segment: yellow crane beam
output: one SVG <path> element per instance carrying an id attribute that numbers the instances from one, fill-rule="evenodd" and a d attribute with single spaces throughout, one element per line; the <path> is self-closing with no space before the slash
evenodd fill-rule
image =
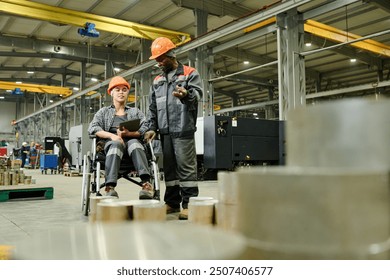
<path id="1" fill-rule="evenodd" d="M 62 95 L 64 98 L 69 96 L 72 95 L 72 90 L 69 88 L 62 87 L 56 86 L 52 86 L 33 84 L 25 84 L 27 83 L 18 84 L 14 82 L 10 82 L 0 81 L 0 89 L 9 90 L 15 90 L 15 88 L 20 88 L 21 91 L 25 91 L 39 93 L 45 93 L 49 94 Z"/>
<path id="2" fill-rule="evenodd" d="M 58 23 L 71 25 L 75 26 L 84 27 L 87 22 L 94 23 L 97 30 L 120 34 L 140 38 L 152 40 L 158 37 L 164 36 L 169 38 L 178 45 L 186 42 L 191 39 L 189 34 L 181 32 L 159 28 L 131 22 L 83 12 L 57 7 L 25 0 L 0 0 L 0 11 L 10 14 Z"/>
<path id="3" fill-rule="evenodd" d="M 272 17 L 270 18 L 265 20 L 248 27 L 244 29 L 244 32 L 247 33 L 252 31 L 266 26 L 270 24 L 272 24 L 276 22 L 276 17 Z"/>
<path id="4" fill-rule="evenodd" d="M 307 20 L 304 26 L 304 30 L 309 33 L 313 34 L 317 36 L 331 40 L 336 42 L 343 43 L 361 38 L 361 36 L 348 32 L 335 28 L 331 26 L 320 23 L 313 20 Z M 364 50 L 368 51 L 385 56 L 390 57 L 390 46 L 381 43 L 371 39 L 367 39 L 357 42 L 351 43 L 350 45 L 358 48 Z"/>
<path id="5" fill-rule="evenodd" d="M 361 38 L 363 37 L 352 33 L 341 30 L 325 24 L 323 24 L 313 20 L 307 20 L 304 25 L 304 31 L 320 37 L 340 43 L 344 43 Z M 390 57 L 390 46 L 371 39 L 368 39 L 353 43 L 350 44 L 350 45 L 360 49 L 385 56 Z M 276 22 L 276 18 L 273 17 L 266 20 L 256 24 L 244 29 L 245 34 L 254 30 Z"/>
<path id="6" fill-rule="evenodd" d="M 136 101 L 136 98 L 134 94 L 132 94 L 128 96 L 128 102 L 132 103 Z"/>

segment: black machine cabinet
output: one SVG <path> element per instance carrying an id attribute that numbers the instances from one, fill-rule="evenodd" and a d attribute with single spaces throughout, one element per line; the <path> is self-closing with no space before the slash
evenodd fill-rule
<path id="1" fill-rule="evenodd" d="M 63 138 L 59 137 L 45 137 L 44 142 L 44 148 L 47 152 L 49 150 L 54 150 L 54 146 L 57 145 L 60 150 L 60 152 L 59 159 L 61 163 L 65 163 L 65 160 L 68 160 L 71 165 L 72 159 L 72 157 L 67 149 L 65 145 L 65 141 Z"/>
<path id="2" fill-rule="evenodd" d="M 44 142 L 44 149 L 47 150 L 54 150 L 54 147 L 57 143 L 61 145 L 61 146 L 65 146 L 65 143 L 63 138 L 59 137 L 45 137 Z"/>
<path id="3" fill-rule="evenodd" d="M 274 120 L 251 119 L 245 118 L 235 118 L 224 116 L 217 116 L 208 116 L 204 118 L 204 167 L 212 169 L 230 169 L 239 164 L 246 164 L 261 165 L 265 164 L 273 165 L 284 164 L 284 136 L 283 122 Z"/>

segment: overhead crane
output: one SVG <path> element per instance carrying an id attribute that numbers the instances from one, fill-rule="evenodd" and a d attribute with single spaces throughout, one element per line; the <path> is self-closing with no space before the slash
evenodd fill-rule
<path id="1" fill-rule="evenodd" d="M 22 92 L 24 91 L 36 93 L 43 93 L 48 94 L 59 95 L 63 98 L 69 97 L 69 96 L 73 94 L 72 90 L 68 88 L 64 87 L 52 86 L 33 84 L 17 84 L 13 82 L 8 82 L 0 81 L 0 89 L 9 90 L 14 90 L 18 87 Z M 129 94 L 128 98 L 128 102 L 135 102 L 136 98 L 134 94 Z M 87 93 L 84 95 L 93 97 L 93 95 L 97 94 L 97 91 L 91 91 Z"/>
<path id="2" fill-rule="evenodd" d="M 349 32 L 344 31 L 322 23 L 312 20 L 306 20 L 304 24 L 304 31 L 309 33 L 335 42 L 342 43 L 352 41 L 358 39 L 363 37 Z M 390 57 L 390 46 L 370 39 L 366 39 L 358 42 L 351 43 L 351 46 L 364 50 L 377 54 L 385 56 Z M 276 17 L 273 17 L 266 20 L 260 22 L 244 29 L 244 32 L 247 33 L 260 28 L 267 26 L 267 25 L 276 23 Z"/>
<path id="3" fill-rule="evenodd" d="M 313 20 L 307 20 L 304 26 L 304 30 L 309 33 L 323 38 L 331 40 L 336 42 L 343 43 L 355 40 L 361 38 L 361 36 L 332 27 Z M 367 39 L 365 40 L 351 43 L 351 46 L 377 54 L 384 56 L 390 57 L 390 46 L 371 39 Z"/>
<path id="4" fill-rule="evenodd" d="M 24 0 L 0 0 L 0 11 L 10 14 L 37 19 L 39 20 L 71 25 L 74 26 L 85 27 L 86 23 L 93 23 L 97 30 L 120 34 L 144 39 L 153 40 L 162 36 L 170 38 L 175 44 L 179 45 L 191 40 L 190 35 L 186 33 L 149 26 L 128 21 L 72 10 Z"/>
<path id="5" fill-rule="evenodd" d="M 164 29 L 112 18 L 77 11 L 48 5 L 24 0 L 0 0 L 0 11 L 10 14 L 33 18 L 46 21 L 82 27 L 85 27 L 87 23 L 93 23 L 94 27 L 99 30 L 146 39 L 153 40 L 161 36 L 170 38 L 175 44 L 180 45 L 191 40 L 190 34 L 171 30 Z M 14 83 L 0 82 L 0 88 L 13 90 L 17 87 L 24 91 L 62 95 L 64 97 L 70 96 L 72 92 L 70 89 L 58 87 L 25 84 L 21 85 L 15 85 Z M 135 95 L 129 95 L 128 102 L 135 102 Z"/>
<path id="6" fill-rule="evenodd" d="M 68 96 L 72 95 L 72 91 L 70 88 L 55 86 L 42 85 L 34 84 L 25 84 L 27 83 L 18 84 L 14 82 L 10 82 L 0 81 L 0 89 L 9 90 L 14 90 L 18 88 L 22 91 L 41 93 L 49 94 L 60 95 L 64 98 L 68 97 Z"/>

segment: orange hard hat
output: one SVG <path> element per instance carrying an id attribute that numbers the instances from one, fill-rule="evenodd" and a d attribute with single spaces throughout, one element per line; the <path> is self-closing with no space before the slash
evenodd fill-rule
<path id="1" fill-rule="evenodd" d="M 111 90 L 116 87 L 122 85 L 122 86 L 126 86 L 129 90 L 130 89 L 130 85 L 123 77 L 119 76 L 116 76 L 112 78 L 110 82 L 107 90 L 108 94 L 111 94 Z"/>
<path id="2" fill-rule="evenodd" d="M 165 37 L 159 37 L 154 40 L 151 46 L 151 50 L 152 56 L 149 57 L 149 59 L 154 59 L 162 55 L 175 48 L 176 48 L 176 45 L 169 39 Z"/>

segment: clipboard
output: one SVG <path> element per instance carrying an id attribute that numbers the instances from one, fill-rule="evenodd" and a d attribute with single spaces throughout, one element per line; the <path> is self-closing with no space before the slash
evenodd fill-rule
<path id="1" fill-rule="evenodd" d="M 138 131 L 138 130 L 140 126 L 140 119 L 132 119 L 134 120 L 130 120 L 125 122 L 120 123 L 119 127 L 125 127 L 127 130 L 132 131 Z"/>

